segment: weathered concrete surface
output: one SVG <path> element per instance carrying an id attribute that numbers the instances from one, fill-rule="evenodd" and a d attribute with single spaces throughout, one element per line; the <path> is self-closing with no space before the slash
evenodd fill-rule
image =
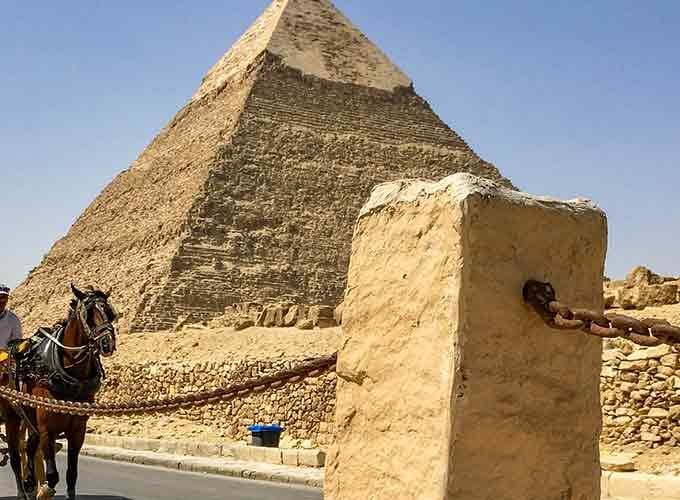
<path id="1" fill-rule="evenodd" d="M 113 299 L 122 313 L 121 330 L 141 331 L 171 329 L 179 322 L 207 320 L 224 313 L 226 305 L 253 300 L 336 305 L 344 292 L 352 229 L 361 206 L 375 184 L 404 177 L 440 178 L 458 171 L 473 172 L 508 184 L 495 167 L 478 157 L 463 139 L 438 118 L 427 103 L 416 94 L 407 77 L 326 0 L 276 0 L 209 73 L 194 96 L 129 169 L 119 175 L 90 206 L 16 291 L 14 305 L 30 332 L 34 326 L 62 319 L 69 299 L 68 282 L 114 289 Z"/>
<path id="2" fill-rule="evenodd" d="M 680 477 L 676 476 L 662 476 L 651 474 L 619 472 L 603 472 L 602 477 L 602 498 L 605 500 L 675 500 L 680 498 Z"/>
<path id="3" fill-rule="evenodd" d="M 531 197 L 466 174 L 458 174 L 438 182 L 404 181 L 378 186 L 363 209 L 355 231 L 343 319 L 346 338 L 339 356 L 336 416 L 336 442 L 327 455 L 326 498 L 330 500 L 381 499 L 514 500 L 594 500 L 599 498 L 598 438 L 600 433 L 599 382 L 601 347 L 598 339 L 581 334 L 550 331 L 521 299 L 522 285 L 530 278 L 553 282 L 561 299 L 573 305 L 602 308 L 601 290 L 606 243 L 606 216 L 590 203 Z"/>

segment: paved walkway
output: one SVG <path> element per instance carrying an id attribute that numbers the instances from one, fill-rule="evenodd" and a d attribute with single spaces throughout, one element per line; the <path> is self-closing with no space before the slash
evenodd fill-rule
<path id="1" fill-rule="evenodd" d="M 323 486 L 324 469 L 279 465 L 257 462 L 248 462 L 215 457 L 196 457 L 110 447 L 93 446 L 85 445 L 81 453 L 82 455 L 143 465 L 151 465 L 184 471 L 208 473 L 238 478 L 264 480 L 319 488 Z"/>

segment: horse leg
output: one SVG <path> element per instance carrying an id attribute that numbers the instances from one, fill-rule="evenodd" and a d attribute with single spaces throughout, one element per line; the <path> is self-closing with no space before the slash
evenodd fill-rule
<path id="1" fill-rule="evenodd" d="M 11 415 L 7 415 L 6 428 L 7 442 L 9 451 L 11 468 L 12 468 L 15 478 L 17 491 L 17 500 L 27 500 L 23 485 L 21 464 L 20 445 L 20 427 L 21 421 L 17 416 Z"/>
<path id="2" fill-rule="evenodd" d="M 59 475 L 56 464 L 55 449 L 55 434 L 44 429 L 40 429 L 40 446 L 46 466 L 46 476 L 47 484 L 42 486 L 39 491 L 37 496 L 37 500 L 45 500 L 53 498 L 56 492 L 55 488 L 59 481 Z"/>
<path id="3" fill-rule="evenodd" d="M 36 474 L 36 466 L 42 467 L 42 463 L 37 464 L 38 459 L 42 462 L 42 457 L 37 456 L 39 445 L 39 435 L 34 433 L 30 433 L 26 443 L 26 471 L 24 483 L 24 488 L 28 497 L 31 498 L 31 497 L 35 498 L 38 482 L 44 479 Z"/>
<path id="4" fill-rule="evenodd" d="M 74 431 L 67 434 L 68 446 L 67 486 L 67 491 L 66 500 L 76 500 L 76 484 L 78 473 L 78 464 L 79 454 L 84 442 L 86 431 L 86 425 L 77 426 L 77 427 Z"/>

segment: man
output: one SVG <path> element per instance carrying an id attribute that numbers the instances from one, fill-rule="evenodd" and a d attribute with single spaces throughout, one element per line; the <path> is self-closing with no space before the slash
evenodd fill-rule
<path id="1" fill-rule="evenodd" d="M 22 337 L 22 328 L 20 320 L 13 312 L 8 309 L 8 305 L 10 294 L 10 289 L 7 285 L 0 284 L 0 349 L 6 350 L 9 342 L 12 340 L 21 339 Z"/>
<path id="2" fill-rule="evenodd" d="M 0 351 L 7 350 L 9 341 L 22 338 L 22 331 L 21 322 L 15 314 L 7 308 L 10 294 L 10 288 L 4 284 L 0 284 Z M 0 460 L 0 463 L 6 463 L 8 457 L 3 449 L 3 456 Z M 0 424 L 4 423 L 4 415 L 0 410 Z"/>

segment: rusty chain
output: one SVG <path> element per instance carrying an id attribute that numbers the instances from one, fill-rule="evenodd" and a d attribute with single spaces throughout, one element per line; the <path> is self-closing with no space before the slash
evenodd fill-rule
<path id="1" fill-rule="evenodd" d="M 113 403 L 105 404 L 74 402 L 41 397 L 18 391 L 6 386 L 0 386 L 0 398 L 5 399 L 13 403 L 34 408 L 39 408 L 55 413 L 84 416 L 105 415 L 119 415 L 158 412 L 216 403 L 238 397 L 242 397 L 271 388 L 277 388 L 292 382 L 298 382 L 310 376 L 317 376 L 334 369 L 337 362 L 337 352 L 331 355 L 314 359 L 301 364 L 293 368 L 245 381 L 245 382 L 224 387 L 171 397 L 151 399 L 143 401 L 135 400 L 124 403 Z"/>
<path id="2" fill-rule="evenodd" d="M 573 309 L 557 300 L 554 287 L 549 283 L 530 280 L 525 283 L 523 290 L 524 300 L 533 307 L 549 327 L 562 330 L 580 330 L 588 334 L 603 338 L 622 338 L 643 346 L 650 347 L 666 344 L 674 346 L 680 346 L 680 327 L 671 325 L 667 320 L 654 318 L 638 319 L 615 313 L 606 314 L 587 309 Z"/>

